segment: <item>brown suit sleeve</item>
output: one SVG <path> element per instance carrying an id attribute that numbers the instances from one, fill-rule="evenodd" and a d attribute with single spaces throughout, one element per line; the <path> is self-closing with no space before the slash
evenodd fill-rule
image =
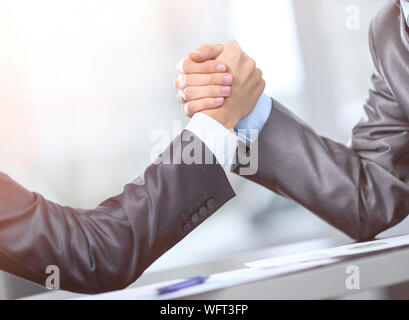
<path id="1" fill-rule="evenodd" d="M 225 203 L 235 196 L 223 170 L 213 158 L 215 164 L 181 164 L 177 162 L 185 148 L 191 151 L 193 146 L 202 152 L 201 161 L 210 152 L 199 139 L 186 130 L 182 140 L 179 136 L 163 154 L 164 163 L 151 165 L 139 178 L 126 186 L 121 194 L 108 200 L 91 210 L 81 210 L 59 205 L 45 199 L 40 195 L 26 190 L 4 174 L 0 172 L 0 269 L 44 286 L 47 275 L 46 266 L 55 265 L 60 268 L 61 289 L 85 293 L 95 293 L 123 288 L 135 281 L 151 263 L 181 240 Z"/>
<path id="2" fill-rule="evenodd" d="M 256 174 L 247 178 L 299 203 L 351 237 L 358 240 L 371 239 L 382 231 L 395 225 L 403 220 L 409 212 L 409 123 L 383 74 L 376 53 L 372 32 L 370 32 L 371 49 L 375 70 L 371 80 L 369 95 L 364 107 L 365 115 L 353 131 L 352 146 L 348 147 L 320 136 L 288 110 L 273 100 L 272 112 L 258 140 L 259 148 L 259 168 Z M 237 173 L 241 170 L 239 166 L 233 170 Z"/>

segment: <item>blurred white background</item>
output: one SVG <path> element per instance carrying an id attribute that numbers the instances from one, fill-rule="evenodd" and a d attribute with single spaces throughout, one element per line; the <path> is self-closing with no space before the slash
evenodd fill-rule
<path id="1" fill-rule="evenodd" d="M 354 124 L 359 120 L 371 72 L 367 36 L 370 20 L 387 0 L 222 0 L 144 0 L 25 0 L 0 0 L 0 170 L 6 172 L 23 185 L 65 205 L 88 208 L 96 206 L 107 197 L 120 193 L 124 184 L 131 181 L 149 165 L 151 148 L 156 144 L 150 138 L 152 131 L 162 127 L 171 131 L 174 120 L 188 123 L 176 102 L 173 81 L 177 75 L 174 65 L 190 50 L 205 42 L 222 42 L 235 37 L 264 71 L 268 93 L 301 116 L 320 133 L 341 142 L 347 142 Z M 341 234 L 298 206 L 238 177 L 230 176 L 238 196 L 208 221 L 153 265 L 148 272 L 217 258 L 221 256 L 272 245 Z M 25 283 L 4 275 L 0 297 L 16 297 L 35 291 Z M 360 28 L 351 30 L 345 26 L 350 6 L 357 6 L 360 14 Z"/>

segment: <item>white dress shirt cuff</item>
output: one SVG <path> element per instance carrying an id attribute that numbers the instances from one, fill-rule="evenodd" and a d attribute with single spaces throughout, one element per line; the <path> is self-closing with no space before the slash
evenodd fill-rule
<path id="1" fill-rule="evenodd" d="M 220 165 L 224 168 L 230 163 L 236 151 L 238 144 L 238 138 L 234 132 L 229 130 L 220 123 L 209 116 L 201 113 L 196 113 L 189 122 L 185 129 L 191 132 L 199 138 L 213 154 Z"/>

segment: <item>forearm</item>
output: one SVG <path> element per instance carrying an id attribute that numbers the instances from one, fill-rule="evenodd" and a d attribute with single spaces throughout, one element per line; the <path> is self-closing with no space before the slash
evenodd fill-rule
<path id="1" fill-rule="evenodd" d="M 183 238 L 235 195 L 222 168 L 216 164 L 179 164 L 174 161 L 174 155 L 182 152 L 189 142 L 178 139 L 163 153 L 163 157 L 171 161 L 166 164 L 151 165 L 139 178 L 126 186 L 121 194 L 106 201 L 93 210 L 80 210 L 58 205 L 24 189 L 6 177 L 2 179 L 2 187 L 10 189 L 9 200 L 2 199 L 0 206 L 0 268 L 23 278 L 45 285 L 45 272 L 47 265 L 57 265 L 60 271 L 62 289 L 78 292 L 91 293 L 108 291 L 122 288 L 134 282 L 149 265 Z M 192 137 L 194 142 L 199 144 L 205 155 L 206 149 L 198 138 Z M 201 213 L 192 217 L 202 207 Z"/>
<path id="2" fill-rule="evenodd" d="M 361 240 L 370 238 L 403 220 L 409 210 L 409 197 L 401 196 L 409 193 L 409 187 L 408 182 L 373 160 L 362 156 L 354 149 L 319 136 L 310 128 L 289 111 L 275 101 L 269 119 L 259 137 L 258 172 L 253 176 L 245 176 L 249 179 L 263 185 L 279 194 L 294 200 L 319 216 L 335 227 L 343 231 L 353 238 Z M 240 167 L 235 167 L 235 172 L 239 173 Z"/>

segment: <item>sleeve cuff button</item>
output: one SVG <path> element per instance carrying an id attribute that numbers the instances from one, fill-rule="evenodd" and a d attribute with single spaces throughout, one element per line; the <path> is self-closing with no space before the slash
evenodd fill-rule
<path id="1" fill-rule="evenodd" d="M 186 223 L 185 223 L 183 227 L 184 231 L 188 232 L 189 231 L 191 230 L 191 224 L 192 223 L 188 222 Z"/>
<path id="2" fill-rule="evenodd" d="M 210 198 L 206 203 L 206 204 L 209 209 L 213 209 L 216 205 L 216 201 L 212 198 Z"/>
<path id="3" fill-rule="evenodd" d="M 199 217 L 197 213 L 194 213 L 191 218 L 191 220 L 193 223 L 197 223 L 199 221 Z"/>
<path id="4" fill-rule="evenodd" d="M 203 206 L 199 208 L 199 214 L 202 218 L 203 217 L 207 214 L 207 210 L 205 206 Z"/>

